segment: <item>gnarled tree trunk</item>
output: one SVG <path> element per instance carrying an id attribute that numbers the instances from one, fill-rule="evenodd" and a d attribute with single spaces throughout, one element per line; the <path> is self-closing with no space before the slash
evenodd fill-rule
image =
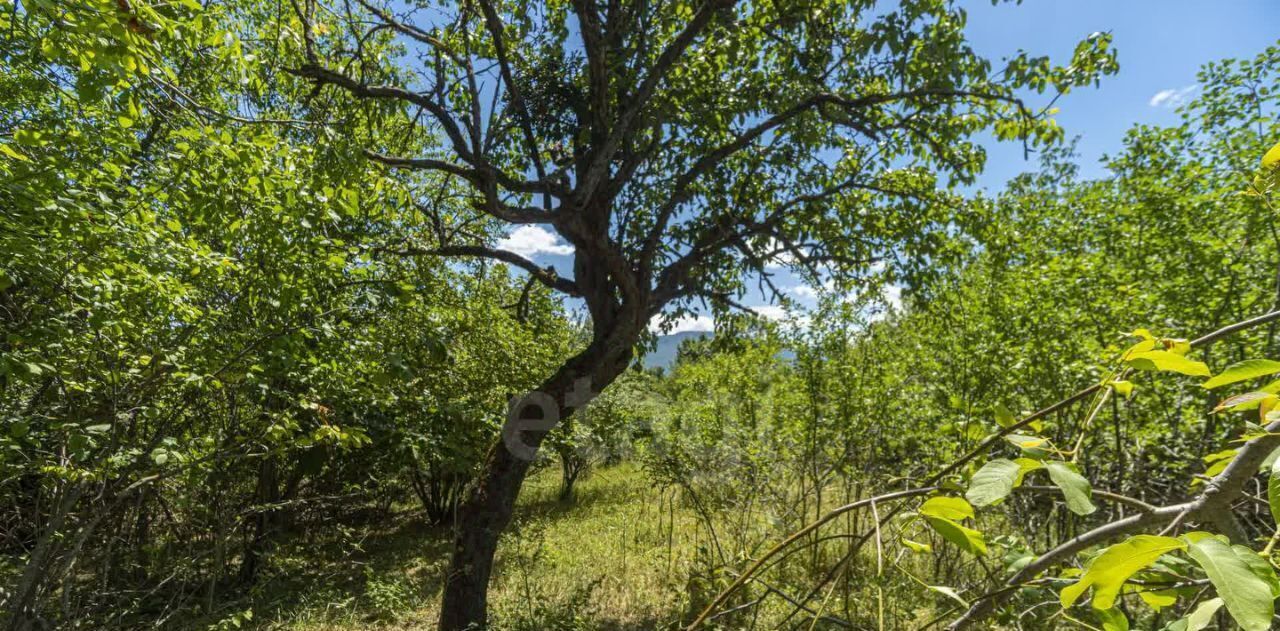
<path id="1" fill-rule="evenodd" d="M 487 624 L 487 588 L 500 535 L 510 523 L 518 494 L 532 461 L 532 454 L 544 440 L 550 427 L 543 415 L 552 411 L 544 405 L 514 404 L 507 425 L 527 419 L 540 429 L 515 432 L 521 444 L 514 452 L 510 445 L 513 435 L 507 431 L 488 451 L 481 472 L 459 507 L 451 563 L 445 582 L 439 628 L 443 631 L 484 629 Z M 584 351 L 571 359 L 536 391 L 522 401 L 556 402 L 560 420 L 589 401 L 590 397 L 616 379 L 626 368 L 631 358 L 631 350 L 638 336 L 639 327 L 627 327 L 625 332 L 616 331 L 609 338 L 598 338 Z"/>

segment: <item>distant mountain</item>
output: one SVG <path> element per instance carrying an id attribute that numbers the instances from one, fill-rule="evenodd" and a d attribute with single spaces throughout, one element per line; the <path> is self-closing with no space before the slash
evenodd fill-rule
<path id="1" fill-rule="evenodd" d="M 659 337 L 655 349 L 643 358 L 642 363 L 645 368 L 661 367 L 668 370 L 675 361 L 680 344 L 686 340 L 712 337 L 713 333 L 706 331 L 688 331 Z"/>

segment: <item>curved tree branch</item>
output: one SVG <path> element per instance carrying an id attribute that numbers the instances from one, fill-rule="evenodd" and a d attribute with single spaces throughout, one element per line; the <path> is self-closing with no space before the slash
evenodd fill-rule
<path id="1" fill-rule="evenodd" d="M 547 287 L 574 297 L 582 297 L 581 289 L 572 280 L 559 276 L 553 267 L 540 268 L 532 261 L 511 251 L 476 245 L 454 245 L 430 249 L 410 248 L 399 250 L 388 250 L 392 253 L 407 256 L 474 257 L 486 258 L 504 262 L 524 270 Z"/>

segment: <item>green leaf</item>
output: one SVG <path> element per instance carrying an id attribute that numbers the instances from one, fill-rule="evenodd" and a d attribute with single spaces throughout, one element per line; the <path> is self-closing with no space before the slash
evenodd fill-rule
<path id="1" fill-rule="evenodd" d="M 7 143 L 0 144 L 0 153 L 16 160 L 29 162 L 30 160 L 27 156 L 14 149 Z"/>
<path id="2" fill-rule="evenodd" d="M 1233 546 L 1233 550 L 1236 550 L 1242 560 L 1248 565 L 1255 575 L 1268 584 L 1273 599 L 1280 598 L 1280 578 L 1276 575 L 1273 567 L 1267 559 L 1261 555 L 1244 546 Z M 1251 554 L 1242 554 L 1247 550 Z"/>
<path id="3" fill-rule="evenodd" d="M 1216 376 L 1202 383 L 1201 388 L 1212 389 L 1222 386 L 1258 377 L 1266 376 L 1280 372 L 1280 362 L 1266 359 L 1254 359 L 1243 361 L 1229 366 Z"/>
<path id="4" fill-rule="evenodd" d="M 995 459 L 988 462 L 972 476 L 969 487 L 965 495 L 966 499 L 973 505 L 979 507 L 986 506 L 997 502 L 1008 496 L 1014 488 L 1015 480 L 1019 477 L 1020 467 L 1017 463 L 1007 459 Z"/>
<path id="5" fill-rule="evenodd" d="M 9 435 L 13 438 L 21 438 L 25 436 L 29 433 L 29 425 L 26 421 L 16 420 L 10 423 L 9 428 Z"/>
<path id="6" fill-rule="evenodd" d="M 1213 617 L 1224 604 L 1222 598 L 1214 598 L 1207 601 L 1200 603 L 1192 613 L 1185 618 L 1186 625 L 1182 627 L 1183 631 L 1201 631 L 1207 627 L 1213 621 Z"/>
<path id="7" fill-rule="evenodd" d="M 1110 383 L 1110 385 L 1117 394 L 1130 399 L 1134 390 L 1134 386 L 1132 382 L 1123 380 L 1115 380 Z"/>
<path id="8" fill-rule="evenodd" d="M 991 460 L 972 476 L 966 499 L 975 506 L 982 507 L 1002 500 L 1021 484 L 1023 477 L 1028 473 L 1042 467 L 1041 462 L 1027 458 L 1020 458 L 1015 461 L 1004 459 Z"/>
<path id="9" fill-rule="evenodd" d="M 1238 453 L 1237 449 L 1230 449 L 1214 453 L 1202 458 L 1207 466 L 1203 475 L 1207 477 L 1214 477 L 1224 471 Z"/>
<path id="10" fill-rule="evenodd" d="M 1215 537 L 1192 538 L 1188 536 L 1188 555 L 1202 567 L 1233 618 L 1246 631 L 1265 631 L 1270 628 L 1274 610 L 1274 596 L 1275 575 L 1268 564 L 1256 565 L 1244 556 L 1259 557 L 1255 552 L 1243 546 L 1232 546 Z M 1263 572 L 1267 575 L 1261 576 L 1256 572 Z"/>
<path id="11" fill-rule="evenodd" d="M 985 555 L 987 550 L 982 533 L 959 524 L 949 519 L 931 516 L 925 516 L 926 522 L 947 541 L 974 555 Z"/>
<path id="12" fill-rule="evenodd" d="M 1202 362 L 1188 359 L 1181 355 L 1167 351 L 1155 350 L 1135 353 L 1128 357 L 1127 362 L 1132 367 L 1140 370 L 1172 372 L 1193 376 L 1202 376 L 1207 377 L 1211 374 L 1207 366 Z"/>
<path id="13" fill-rule="evenodd" d="M 1129 631 L 1130 627 L 1128 619 L 1120 609 L 1114 608 L 1103 610 L 1096 610 L 1095 614 L 1101 623 L 1103 631 Z"/>
<path id="14" fill-rule="evenodd" d="M 1259 466 L 1259 473 L 1270 473 L 1273 466 L 1277 459 L 1280 459 L 1280 448 L 1276 448 L 1271 452 L 1268 455 Z"/>
<path id="15" fill-rule="evenodd" d="M 967 608 L 971 605 L 957 593 L 952 587 L 937 585 L 927 585 L 928 589 L 944 595 L 958 603 L 963 607 Z"/>
<path id="16" fill-rule="evenodd" d="M 1137 572 L 1151 565 L 1161 556 L 1172 551 L 1184 549 L 1187 545 L 1179 539 L 1152 535 L 1137 535 L 1125 541 L 1106 548 L 1088 564 L 1085 572 L 1077 582 L 1064 588 L 1060 594 L 1060 602 L 1064 608 L 1070 608 L 1089 587 L 1094 587 L 1093 608 L 1098 609 L 1109 609 L 1113 607 L 1124 582 Z"/>
<path id="17" fill-rule="evenodd" d="M 960 520 L 974 517 L 974 509 L 968 502 L 961 498 L 944 496 L 929 498 L 917 511 L 923 515 L 951 520 Z"/>
<path id="18" fill-rule="evenodd" d="M 1176 603 L 1178 596 L 1177 592 L 1173 590 L 1154 590 L 1144 587 L 1143 588 L 1134 590 L 1137 594 L 1154 612 Z"/>
<path id="19" fill-rule="evenodd" d="M 932 546 L 928 544 L 914 541 L 902 537 L 901 542 L 910 549 L 915 552 L 922 553 L 932 553 Z"/>
<path id="20" fill-rule="evenodd" d="M 1009 427 L 1015 424 L 1018 421 L 1012 411 L 1002 404 L 997 404 L 995 407 L 995 420 L 1000 427 Z"/>
<path id="21" fill-rule="evenodd" d="M 1078 515 L 1086 515 L 1094 512 L 1096 508 L 1091 501 L 1091 484 L 1078 471 L 1074 464 L 1058 461 L 1049 461 L 1044 463 L 1051 479 L 1063 492 L 1069 510 Z"/>

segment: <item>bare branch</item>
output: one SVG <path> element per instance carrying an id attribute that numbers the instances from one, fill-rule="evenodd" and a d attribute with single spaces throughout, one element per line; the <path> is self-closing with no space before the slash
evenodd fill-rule
<path id="1" fill-rule="evenodd" d="M 430 33 L 415 26 L 399 20 L 365 0 L 355 0 L 359 4 L 382 20 L 392 29 L 420 42 L 428 45 L 448 58 L 460 67 L 466 68 L 465 62 L 460 58 L 440 40 Z"/>
<path id="2" fill-rule="evenodd" d="M 454 150 L 462 160 L 473 164 L 478 162 L 477 158 L 470 150 L 458 124 L 444 106 L 422 94 L 394 86 L 365 84 L 351 77 L 316 64 L 308 63 L 296 69 L 289 69 L 292 74 L 324 84 L 334 85 L 342 88 L 358 98 L 395 99 L 414 104 L 431 113 L 444 129 L 452 144 Z"/>
<path id="3" fill-rule="evenodd" d="M 499 64 L 500 75 L 507 86 L 507 90 L 520 121 L 520 126 L 524 134 L 528 152 L 539 180 L 545 180 L 546 175 L 538 143 L 533 130 L 532 121 L 526 104 L 515 80 L 508 57 L 508 53 L 503 32 L 503 23 L 489 0 L 480 0 L 479 4 L 484 14 L 486 26 L 494 43 L 495 50 Z M 548 198 L 544 203 L 549 211 L 550 203 Z"/>
<path id="4" fill-rule="evenodd" d="M 479 173 L 473 169 L 443 160 L 424 158 L 410 158 L 386 155 L 367 149 L 363 152 L 369 159 L 390 167 L 440 171 L 460 178 L 474 184 L 480 183 L 481 179 Z"/>
<path id="5" fill-rule="evenodd" d="M 370 150 L 365 150 L 365 155 L 376 162 L 395 168 L 405 168 L 441 171 L 461 178 L 478 187 L 484 187 L 490 179 L 505 190 L 515 193 L 547 193 L 558 197 L 568 193 L 549 179 L 534 181 L 524 181 L 515 179 L 498 169 L 490 167 L 470 168 L 443 160 L 428 158 L 412 158 L 386 155 Z M 538 222 L 549 222 L 553 216 L 552 212 L 529 209 L 530 213 L 537 213 Z"/>
<path id="6" fill-rule="evenodd" d="M 633 133 L 633 126 L 643 108 L 647 105 L 655 90 L 682 55 L 709 24 L 715 13 L 726 8 L 732 7 L 736 0 L 707 0 L 662 52 L 643 80 L 636 93 L 627 97 L 628 105 L 619 118 L 616 125 L 609 133 L 607 140 L 598 149 L 580 182 L 580 193 L 583 198 L 589 197 L 608 174 L 608 167 L 618 149 L 627 137 Z"/>
<path id="7" fill-rule="evenodd" d="M 410 248 L 398 250 L 383 250 L 390 253 L 408 256 L 471 257 L 487 258 L 504 262 L 524 270 L 547 287 L 570 296 L 581 297 L 582 293 L 578 286 L 572 280 L 559 276 L 553 267 L 540 268 L 532 261 L 511 251 L 477 245 L 452 245 L 432 249 Z"/>
<path id="8" fill-rule="evenodd" d="M 650 264 L 670 220 L 679 206 L 690 199 L 690 188 L 697 179 L 709 172 L 728 158 L 751 145 L 762 136 L 803 114 L 827 105 L 838 107 L 848 115 L 864 108 L 907 100 L 926 98 L 973 98 L 982 100 L 1011 102 L 1021 105 L 1021 101 L 1013 97 L 992 93 L 961 90 L 923 88 L 892 93 L 852 98 L 826 93 L 813 95 L 755 125 L 701 157 L 687 170 L 676 178 L 671 196 L 658 212 L 654 224 L 645 242 L 641 257 L 642 266 Z M 840 124 L 851 125 L 868 136 L 875 137 L 877 133 L 855 121 L 844 121 Z"/>

